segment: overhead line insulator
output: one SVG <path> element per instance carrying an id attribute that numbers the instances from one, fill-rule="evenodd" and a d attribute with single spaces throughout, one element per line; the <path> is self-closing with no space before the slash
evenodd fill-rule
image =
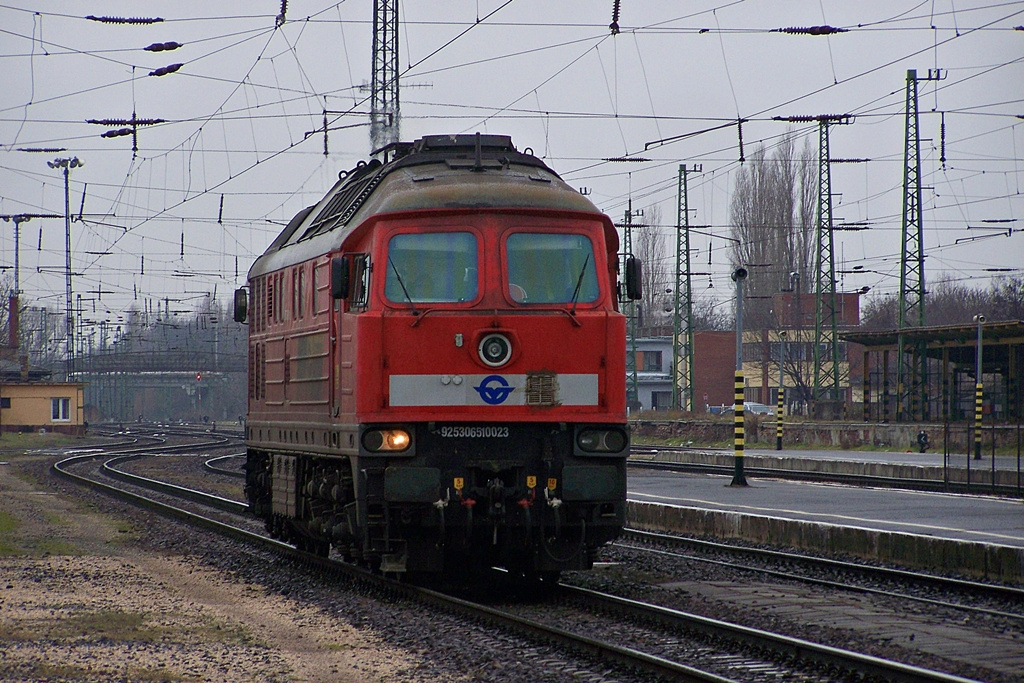
<path id="1" fill-rule="evenodd" d="M 163 119 L 90 119 L 86 120 L 87 123 L 108 126 L 149 125 L 153 125 L 167 122 Z"/>
<path id="2" fill-rule="evenodd" d="M 178 63 L 159 68 L 149 73 L 150 76 L 163 76 L 178 71 L 183 65 L 182 63 Z"/>
<path id="3" fill-rule="evenodd" d="M 774 116 L 771 120 L 797 123 L 822 122 L 845 124 L 852 123 L 855 117 L 850 114 L 824 114 L 822 115 L 806 115 L 784 116 Z"/>
<path id="4" fill-rule="evenodd" d="M 104 138 L 109 138 L 129 135 L 133 132 L 131 128 L 122 128 L 104 132 L 100 136 Z"/>
<path id="5" fill-rule="evenodd" d="M 848 32 L 848 29 L 834 27 L 827 25 L 818 25 L 820 26 L 800 27 L 790 27 L 775 29 L 771 29 L 770 32 L 775 32 L 802 35 L 812 35 L 816 36 L 823 35 L 828 35 Z"/>
<path id="6" fill-rule="evenodd" d="M 173 41 L 167 41 L 169 42 L 158 43 L 154 43 L 144 48 L 145 51 L 158 52 L 175 50 L 183 47 L 183 44 Z"/>
<path id="7" fill-rule="evenodd" d="M 103 23 L 124 24 L 153 24 L 163 22 L 163 18 L 156 17 L 152 18 L 133 18 L 111 17 L 99 17 L 91 15 L 85 17 L 86 19 Z"/>

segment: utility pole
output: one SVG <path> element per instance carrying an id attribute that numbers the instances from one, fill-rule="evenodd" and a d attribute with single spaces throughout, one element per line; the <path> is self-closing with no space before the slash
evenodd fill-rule
<path id="1" fill-rule="evenodd" d="M 838 330 L 834 254 L 834 244 L 829 141 L 829 125 L 849 125 L 854 119 L 848 115 L 828 115 L 816 117 L 819 124 L 819 184 L 817 237 L 816 300 L 814 359 L 814 397 L 816 401 L 824 398 L 830 401 L 840 401 L 840 360 L 838 350 Z M 829 351 L 826 357 L 822 352 L 823 347 Z"/>
<path id="2" fill-rule="evenodd" d="M 370 131 L 371 153 L 400 139 L 399 76 L 399 53 L 398 30 L 399 25 L 398 0 L 374 0 L 372 73 L 371 82 L 371 118 Z"/>
<path id="3" fill-rule="evenodd" d="M 637 368 L 638 303 L 626 297 L 622 302 L 623 311 L 627 317 L 627 326 L 628 346 L 626 362 L 626 369 L 628 378 L 627 387 L 627 406 L 639 406 L 639 394 Z M 634 214 L 632 207 L 632 199 L 629 198 L 623 224 L 617 227 L 623 228 L 623 251 L 624 259 L 632 255 L 632 221 Z M 625 272 L 625 262 L 620 263 L 620 271 Z"/>
<path id="4" fill-rule="evenodd" d="M 915 342 L 910 362 L 905 357 L 908 345 L 906 334 L 908 326 L 924 327 L 925 323 L 925 281 L 922 224 L 922 194 L 917 82 L 921 80 L 941 80 L 941 72 L 929 70 L 927 78 L 918 77 L 916 69 L 907 70 L 903 202 L 898 327 L 896 421 L 900 422 L 908 411 L 912 420 L 920 414 L 924 418 L 928 417 L 927 380 L 927 365 L 922 342 Z M 916 404 L 919 393 L 922 399 L 922 408 L 919 413 Z"/>
<path id="5" fill-rule="evenodd" d="M 812 400 L 815 404 L 818 400 L 839 401 L 841 396 L 840 381 L 840 361 L 838 349 L 838 329 L 835 275 L 832 201 L 830 163 L 829 126 L 834 125 L 850 125 L 854 118 L 848 114 L 837 115 L 795 116 L 774 118 L 791 122 L 817 122 L 819 127 L 817 239 L 815 284 L 815 337 L 813 351 L 814 371 Z"/>
<path id="6" fill-rule="evenodd" d="M 687 190 L 687 172 L 702 172 L 702 165 L 696 165 L 689 168 L 683 163 L 679 166 L 678 187 L 677 234 L 674 300 L 673 373 L 673 410 L 694 411 L 693 373 L 694 365 L 694 341 L 692 295 L 692 278 L 690 253 L 690 232 Z"/>
<path id="7" fill-rule="evenodd" d="M 75 367 L 74 342 L 74 320 L 72 296 L 71 239 L 71 224 L 69 178 L 70 169 L 85 166 L 76 156 L 69 158 L 59 158 L 47 163 L 50 168 L 59 168 L 63 169 L 65 204 L 65 232 L 66 252 L 65 273 L 66 295 L 66 381 L 71 383 Z"/>

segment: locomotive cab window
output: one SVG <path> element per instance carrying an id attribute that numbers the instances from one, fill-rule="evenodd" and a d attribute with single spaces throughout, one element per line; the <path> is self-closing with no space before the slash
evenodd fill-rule
<path id="1" fill-rule="evenodd" d="M 473 234 L 464 232 L 443 232 L 439 233 L 404 233 L 393 236 L 389 242 L 386 265 L 385 294 L 388 300 L 397 303 L 459 303 L 473 301 L 477 296 L 477 239 Z"/>
<path id="2" fill-rule="evenodd" d="M 526 304 L 588 303 L 596 301 L 599 295 L 599 287 L 592 243 L 586 235 L 555 233 L 513 233 L 508 238 L 505 246 L 508 277 L 508 295 L 514 302 Z"/>

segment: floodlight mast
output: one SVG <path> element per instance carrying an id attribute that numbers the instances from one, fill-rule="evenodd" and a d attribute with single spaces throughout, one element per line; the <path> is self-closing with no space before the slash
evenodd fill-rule
<path id="1" fill-rule="evenodd" d="M 70 169 L 85 166 L 76 156 L 69 158 L 59 158 L 47 163 L 50 168 L 59 168 L 63 170 L 65 204 L 65 241 L 66 251 L 65 274 L 66 296 L 66 376 L 65 381 L 71 382 L 75 369 L 74 344 L 74 319 L 72 299 L 71 236 L 71 223 L 69 177 Z"/>

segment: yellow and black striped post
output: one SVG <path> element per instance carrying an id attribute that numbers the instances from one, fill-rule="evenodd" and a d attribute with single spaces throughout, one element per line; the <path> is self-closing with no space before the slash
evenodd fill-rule
<path id="1" fill-rule="evenodd" d="M 776 450 L 782 451 L 783 433 L 784 399 L 784 388 L 780 385 L 778 395 L 776 417 L 777 430 L 776 431 Z"/>
<path id="2" fill-rule="evenodd" d="M 974 459 L 981 460 L 982 428 L 983 406 L 983 384 L 979 381 L 976 385 L 976 402 L 975 419 L 974 442 Z"/>
<path id="3" fill-rule="evenodd" d="M 735 374 L 734 421 L 734 441 L 735 463 L 734 476 L 730 486 L 748 486 L 744 474 L 744 446 L 745 442 L 744 419 L 744 378 L 742 370 L 736 370 Z"/>
<path id="4" fill-rule="evenodd" d="M 974 443 L 975 441 L 974 460 L 981 460 L 981 437 L 983 409 L 983 325 L 985 321 L 985 315 L 974 315 L 974 321 L 977 325 L 976 360 L 975 374 L 976 378 L 976 402 Z"/>

